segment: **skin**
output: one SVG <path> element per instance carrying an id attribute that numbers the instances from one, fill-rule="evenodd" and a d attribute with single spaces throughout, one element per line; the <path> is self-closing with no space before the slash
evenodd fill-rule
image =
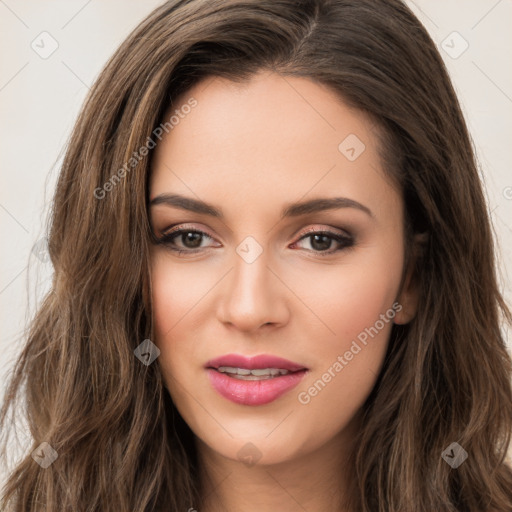
<path id="1" fill-rule="evenodd" d="M 208 237 L 199 238 L 199 252 L 179 255 L 168 246 L 154 244 L 151 255 L 155 332 L 155 342 L 161 351 L 158 362 L 175 405 L 197 438 L 205 503 L 200 512 L 277 510 L 292 511 L 348 510 L 342 502 L 353 471 L 345 464 L 360 424 L 358 412 L 373 388 L 383 361 L 393 323 L 406 323 L 414 316 L 417 296 L 408 271 L 404 289 L 399 289 L 404 268 L 403 201 L 399 192 L 383 171 L 377 149 L 376 127 L 360 112 L 349 108 L 329 89 L 306 78 L 284 77 L 271 72 L 260 72 L 244 85 L 209 77 L 179 98 L 179 105 L 194 97 L 198 103 L 156 146 L 150 181 L 150 200 L 161 194 L 179 194 L 210 203 L 225 214 L 223 219 L 163 204 L 150 206 L 150 221 L 156 238 L 177 227 L 208 232 Z M 210 385 L 204 366 L 209 359 L 228 353 L 276 355 L 304 365 L 310 370 L 299 386 L 267 405 L 253 406 L 235 404 L 219 395 Z M 306 391 L 347 351 L 360 333 L 374 324 L 396 301 L 403 307 L 306 405 L 298 400 L 298 393 Z M 296 201 L 343 196 L 370 208 L 372 216 L 357 208 L 346 207 L 281 219 L 282 209 Z M 352 162 L 337 147 L 350 134 L 356 134 L 367 148 Z M 264 251 L 249 265 L 235 250 L 247 236 L 252 236 Z M 352 235 L 355 245 L 345 248 L 333 239 L 305 237 L 306 229 Z M 248 442 L 259 459 L 256 464 L 246 464 L 237 454 Z M 191 251 L 198 246 L 181 236 L 174 238 L 175 247 Z"/>

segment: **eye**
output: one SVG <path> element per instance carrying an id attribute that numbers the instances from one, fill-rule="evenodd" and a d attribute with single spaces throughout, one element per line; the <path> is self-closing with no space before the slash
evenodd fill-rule
<path id="1" fill-rule="evenodd" d="M 354 239 L 350 236 L 339 233 L 326 230 L 319 230 L 311 229 L 294 244 L 295 245 L 304 240 L 308 240 L 312 249 L 307 249 L 308 251 L 313 252 L 321 256 L 327 256 L 345 249 L 354 245 Z M 331 250 L 333 243 L 339 246 L 333 250 Z"/>
<path id="2" fill-rule="evenodd" d="M 212 240 L 214 239 L 206 233 L 197 229 L 183 228 L 173 230 L 165 234 L 161 237 L 157 239 L 156 244 L 165 246 L 179 254 L 188 253 L 194 253 L 206 247 L 201 245 L 205 238 Z"/>

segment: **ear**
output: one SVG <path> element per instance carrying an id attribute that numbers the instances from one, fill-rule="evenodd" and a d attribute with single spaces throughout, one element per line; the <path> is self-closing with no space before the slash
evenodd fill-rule
<path id="1" fill-rule="evenodd" d="M 412 243 L 411 253 L 402 286 L 396 301 L 401 306 L 401 310 L 397 308 L 394 320 L 394 324 L 407 324 L 414 318 L 417 312 L 419 293 L 419 287 L 417 271 L 417 263 L 423 254 L 424 248 L 428 240 L 428 233 L 419 233 L 414 235 Z"/>

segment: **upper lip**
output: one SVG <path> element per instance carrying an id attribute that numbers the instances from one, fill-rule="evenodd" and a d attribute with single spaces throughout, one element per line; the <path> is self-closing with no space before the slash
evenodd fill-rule
<path id="1" fill-rule="evenodd" d="M 208 361 L 205 365 L 206 368 L 212 368 L 217 369 L 222 366 L 237 368 L 242 368 L 251 370 L 256 369 L 262 369 L 271 368 L 284 369 L 290 371 L 308 370 L 305 366 L 270 354 L 263 354 L 252 357 L 249 357 L 238 354 L 227 354 Z"/>

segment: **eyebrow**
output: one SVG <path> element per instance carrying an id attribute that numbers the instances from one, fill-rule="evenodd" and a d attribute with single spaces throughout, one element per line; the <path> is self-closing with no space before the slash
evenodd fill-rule
<path id="1" fill-rule="evenodd" d="M 281 218 L 294 217 L 329 210 L 345 208 L 354 208 L 364 212 L 374 219 L 374 215 L 370 209 L 357 201 L 343 197 L 334 197 L 332 198 L 321 198 L 300 202 L 292 203 L 286 206 L 282 211 Z M 176 194 L 161 194 L 150 200 L 150 207 L 158 205 L 166 205 L 201 214 L 212 216 L 221 219 L 225 219 L 221 210 L 206 202 L 192 198 Z"/>

